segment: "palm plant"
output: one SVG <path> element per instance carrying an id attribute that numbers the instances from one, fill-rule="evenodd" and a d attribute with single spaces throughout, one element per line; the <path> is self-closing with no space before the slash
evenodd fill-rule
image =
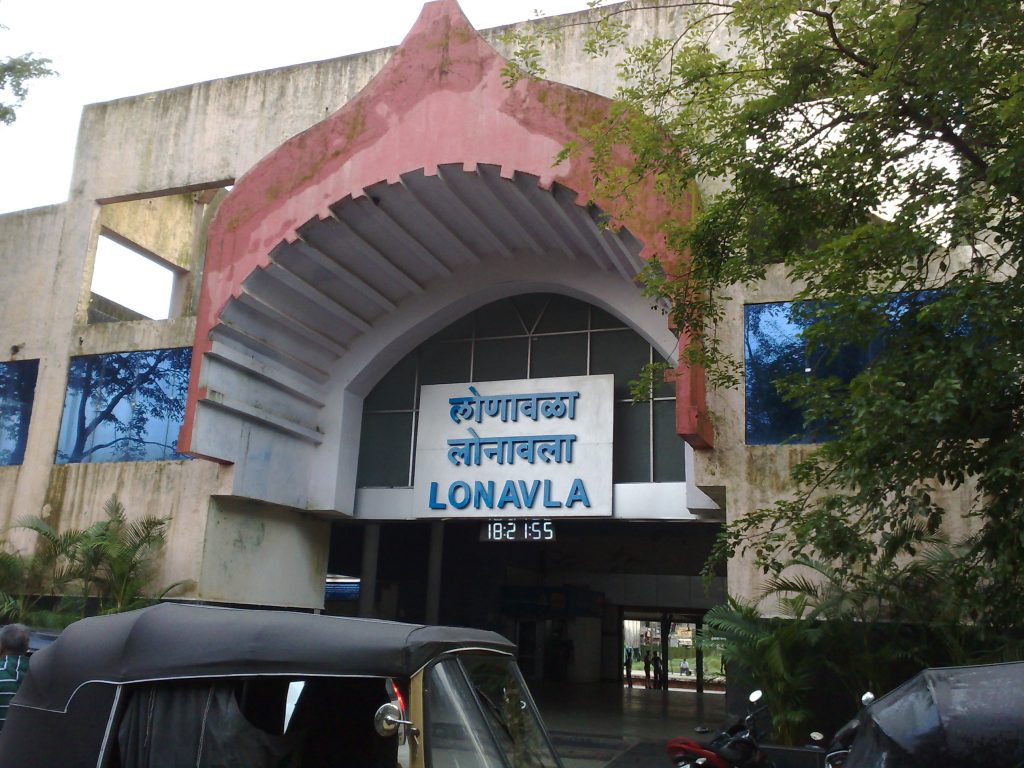
<path id="1" fill-rule="evenodd" d="M 2 549 L 0 553 L 0 615 L 6 621 L 17 622 L 22 621 L 23 616 L 20 591 L 24 580 L 25 563 L 22 555 Z"/>
<path id="2" fill-rule="evenodd" d="M 774 599 L 782 616 L 789 620 L 803 620 L 817 623 L 820 627 L 821 654 L 819 663 L 833 672 L 849 693 L 858 694 L 866 690 L 884 690 L 886 685 L 882 678 L 893 664 L 915 655 L 914 645 L 902 646 L 879 641 L 878 633 L 871 630 L 890 612 L 892 594 L 895 584 L 877 574 L 856 574 L 832 564 L 811 558 L 801 557 L 788 562 L 780 574 L 770 578 L 763 584 L 761 600 Z"/>
<path id="3" fill-rule="evenodd" d="M 115 494 L 110 497 L 104 507 L 106 518 L 92 525 L 81 534 L 79 565 L 79 576 L 86 590 L 99 599 L 99 613 L 106 614 L 131 610 L 148 605 L 189 582 L 180 581 L 163 588 L 155 596 L 148 593 L 156 571 L 155 558 L 165 543 L 170 518 L 146 516 L 137 520 L 128 520 L 125 509 Z"/>
<path id="4" fill-rule="evenodd" d="M 51 524 L 40 517 L 29 517 L 19 522 L 19 526 L 37 533 L 35 549 L 30 556 L 4 550 L 0 554 L 0 608 L 10 620 L 50 627 L 62 627 L 76 618 L 72 606 L 68 601 L 60 600 L 45 609 L 47 595 L 71 593 L 78 576 L 77 562 L 82 532 L 73 529 L 59 533 Z"/>
<path id="5" fill-rule="evenodd" d="M 1024 644 L 1010 645 L 1004 636 L 994 634 L 991 642 L 969 616 L 964 601 L 945 587 L 950 569 L 962 559 L 962 545 L 952 545 L 939 536 L 917 533 L 919 546 L 913 557 L 907 557 L 898 546 L 885 548 L 881 556 L 856 568 L 806 557 L 793 558 L 765 581 L 757 600 L 747 603 L 732 599 L 708 612 L 699 642 L 704 648 L 716 647 L 733 669 L 743 669 L 752 685 L 762 688 L 770 699 L 784 704 L 772 710 L 775 739 L 785 743 L 800 740 L 810 714 L 809 700 L 823 673 L 829 674 L 850 693 L 851 703 L 866 690 L 886 691 L 922 667 L 1006 660 L 1024 655 Z M 758 608 L 773 600 L 776 619 L 763 618 Z"/>
<path id="6" fill-rule="evenodd" d="M 787 621 L 766 620 L 761 616 L 755 604 L 729 598 L 726 604 L 711 609 L 704 617 L 704 626 L 698 637 L 698 645 L 703 649 L 717 649 L 731 671 L 742 669 L 750 682 L 763 690 L 768 701 L 777 703 L 772 709 L 773 737 L 781 743 L 792 744 L 800 739 L 811 716 L 807 701 L 814 682 L 818 662 L 815 652 L 821 632 L 817 624 L 799 615 L 803 611 L 797 602 L 792 605 L 798 617 Z"/>
<path id="7" fill-rule="evenodd" d="M 115 494 L 104 505 L 105 518 L 84 530 L 71 529 L 61 532 L 41 517 L 29 517 L 19 521 L 18 526 L 36 533 L 35 549 L 29 556 L 0 547 L 0 617 L 6 620 L 51 627 L 62 627 L 88 613 L 91 605 L 101 613 L 115 613 L 145 606 L 190 582 L 176 582 L 151 595 L 150 588 L 156 573 L 156 559 L 165 543 L 169 518 L 149 516 L 129 521 L 125 509 Z"/>
<path id="8" fill-rule="evenodd" d="M 902 679 L 904 669 L 913 671 L 934 664 L 961 664 L 979 661 L 992 654 L 981 650 L 973 640 L 976 632 L 964 614 L 964 606 L 944 586 L 950 564 L 958 559 L 958 549 L 940 537 L 931 536 L 922 542 L 923 547 L 913 558 L 901 557 L 895 551 L 860 569 L 848 569 L 808 557 L 795 558 L 764 584 L 761 599 L 776 598 L 784 616 L 793 613 L 787 608 L 799 600 L 802 618 L 822 623 L 822 661 L 851 694 L 858 695 L 865 690 L 886 690 Z"/>

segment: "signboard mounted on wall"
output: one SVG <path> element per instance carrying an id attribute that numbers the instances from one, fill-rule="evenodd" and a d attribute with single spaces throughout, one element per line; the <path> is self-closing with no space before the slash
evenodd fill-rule
<path id="1" fill-rule="evenodd" d="M 602 375 L 422 386 L 421 391 L 416 456 L 416 512 L 418 517 L 473 518 L 525 517 L 534 518 L 611 516 L 612 505 L 613 376 Z"/>

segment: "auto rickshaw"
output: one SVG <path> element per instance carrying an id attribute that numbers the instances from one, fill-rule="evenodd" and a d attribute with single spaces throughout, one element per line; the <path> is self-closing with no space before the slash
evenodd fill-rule
<path id="1" fill-rule="evenodd" d="M 861 712 L 849 753 L 844 762 L 845 768 L 931 768 L 935 766 L 955 766 L 959 768 L 988 768 L 992 766 L 1024 766 L 1024 661 L 985 665 L 926 669 L 889 693 L 868 703 Z"/>
<path id="2" fill-rule="evenodd" d="M 490 768 L 560 768 L 560 763 L 514 659 L 515 647 L 502 636 L 488 631 L 296 613 L 163 603 L 134 612 L 85 619 L 69 626 L 53 644 L 33 655 L 30 671 L 12 703 L 0 739 L 0 765 L 123 768 L 240 766 L 286 768 L 341 766 L 356 768 L 437 768 L 447 766 Z"/>

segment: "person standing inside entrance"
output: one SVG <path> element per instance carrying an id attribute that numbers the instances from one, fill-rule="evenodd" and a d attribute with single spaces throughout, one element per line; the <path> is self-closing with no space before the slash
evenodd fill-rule
<path id="1" fill-rule="evenodd" d="M 651 665 L 653 669 L 654 683 L 653 687 L 660 690 L 663 686 L 662 675 L 662 662 L 657 652 L 655 652 L 651 660 Z"/>
<path id="2" fill-rule="evenodd" d="M 632 649 L 627 647 L 625 651 L 624 670 L 626 681 L 629 688 L 632 688 Z"/>
<path id="3" fill-rule="evenodd" d="M 30 637 L 28 629 L 23 624 L 9 624 L 0 629 L 0 680 L 0 730 L 6 721 L 10 702 L 20 685 L 28 668 L 29 660 L 27 655 Z"/>
<path id="4" fill-rule="evenodd" d="M 645 652 L 643 660 L 644 664 L 645 688 L 651 688 L 651 659 L 650 652 Z"/>

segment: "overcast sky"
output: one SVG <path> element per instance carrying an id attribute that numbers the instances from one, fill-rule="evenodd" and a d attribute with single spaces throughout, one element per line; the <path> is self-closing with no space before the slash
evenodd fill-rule
<path id="1" fill-rule="evenodd" d="M 285 0 L 176 0 L 167 3 L 148 0 L 0 0 L 0 53 L 0 57 L 31 52 L 51 58 L 59 76 L 31 82 L 28 97 L 13 125 L 0 127 L 0 213 L 66 201 L 79 121 L 82 105 L 234 75 L 298 63 L 320 60 L 397 44 L 412 25 L 423 4 L 422 0 Z M 549 15 L 583 9 L 586 0 L 461 0 L 461 6 L 475 27 L 484 28 L 531 18 L 539 6 Z"/>

